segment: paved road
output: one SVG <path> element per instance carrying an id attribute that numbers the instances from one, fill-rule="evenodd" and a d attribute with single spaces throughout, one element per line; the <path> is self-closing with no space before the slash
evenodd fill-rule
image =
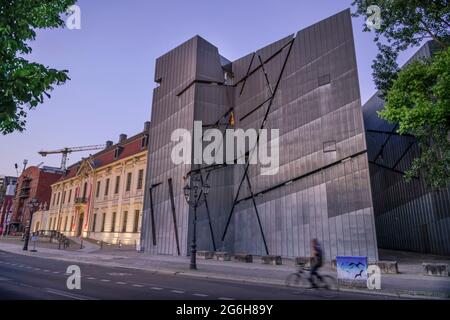
<path id="1" fill-rule="evenodd" d="M 79 300 L 112 299 L 160 299 L 183 300 L 200 300 L 209 299 L 220 300 L 243 299 L 281 299 L 285 300 L 298 299 L 323 299 L 330 298 L 322 293 L 308 290 L 306 294 L 298 295 L 294 290 L 279 286 L 273 286 L 194 278 L 180 276 L 155 274 L 151 272 L 120 268 L 96 266 L 87 264 L 78 264 L 81 270 L 81 290 L 71 290 L 67 289 L 66 283 L 69 276 L 66 272 L 68 266 L 74 263 L 69 262 L 17 255 L 0 251 L 0 299 L 50 299 L 63 300 L 72 299 Z M 344 292 L 337 293 L 333 298 L 338 299 L 393 299 L 389 297 Z"/>

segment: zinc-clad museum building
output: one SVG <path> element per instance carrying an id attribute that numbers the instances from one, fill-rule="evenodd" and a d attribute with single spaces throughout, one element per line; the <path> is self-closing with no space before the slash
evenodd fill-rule
<path id="1" fill-rule="evenodd" d="M 230 115 L 234 120 L 233 128 L 279 129 L 279 172 L 274 175 L 262 175 L 260 165 L 250 165 L 247 172 L 245 164 L 227 165 L 203 172 L 202 177 L 211 187 L 205 204 L 198 208 L 197 234 L 198 250 L 211 250 L 260 255 L 279 255 L 285 257 L 310 256 L 310 240 L 317 237 L 322 244 L 326 261 L 338 255 L 365 255 L 371 260 L 378 260 L 374 213 L 371 193 L 365 132 L 362 114 L 350 11 L 346 10 L 232 62 L 221 56 L 217 48 L 198 35 L 160 57 L 156 60 L 155 81 L 160 85 L 154 89 L 151 122 L 144 213 L 141 236 L 141 246 L 144 251 L 154 254 L 189 255 L 193 224 L 193 212 L 184 199 L 183 188 L 188 181 L 187 177 L 194 166 L 187 164 L 175 165 L 171 160 L 172 149 L 176 143 L 171 141 L 171 133 L 180 127 L 193 132 L 195 121 L 224 130 L 230 126 Z"/>
<path id="2" fill-rule="evenodd" d="M 396 249 L 446 255 L 450 255 L 450 188 L 435 190 L 428 187 L 422 174 L 408 182 L 403 178 L 404 172 L 411 166 L 413 159 L 420 153 L 420 147 L 415 138 L 408 135 L 398 135 L 395 130 L 399 127 L 395 124 L 391 124 L 379 118 L 376 113 L 384 108 L 384 102 L 376 93 L 363 105 L 363 114 L 366 132 L 370 173 L 378 243 L 381 248 Z M 433 42 L 429 41 L 421 47 L 407 63 L 421 59 L 426 59 L 432 56 L 434 49 Z"/>

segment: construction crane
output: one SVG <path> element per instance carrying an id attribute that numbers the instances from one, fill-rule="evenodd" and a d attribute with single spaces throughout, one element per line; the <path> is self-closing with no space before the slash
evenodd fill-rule
<path id="1" fill-rule="evenodd" d="M 62 154 L 61 164 L 61 168 L 62 170 L 66 170 L 67 157 L 69 153 L 76 152 L 104 149 L 106 145 L 102 144 L 103 145 L 80 146 L 82 147 L 66 147 L 58 150 L 46 151 L 39 151 L 38 153 L 42 156 L 44 157 L 50 154 Z"/>

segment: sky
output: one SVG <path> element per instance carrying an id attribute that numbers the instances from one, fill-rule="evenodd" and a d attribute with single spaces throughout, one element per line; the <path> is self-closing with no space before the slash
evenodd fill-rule
<path id="1" fill-rule="evenodd" d="M 60 166 L 61 154 L 42 157 L 36 153 L 41 150 L 52 150 L 67 147 L 102 144 L 109 139 L 117 143 L 120 133 L 133 135 L 143 130 L 144 122 L 150 120 L 154 74 L 155 59 L 185 41 L 198 34 L 219 48 L 220 54 L 232 61 L 345 9 L 351 7 L 351 0 L 229 0 L 225 1 L 207 0 L 166 0 L 162 1 L 146 0 L 77 0 L 81 11 L 81 30 L 72 30 L 65 28 L 49 30 L 39 30 L 35 41 L 31 43 L 33 51 L 27 58 L 53 68 L 69 70 L 70 81 L 63 85 L 55 87 L 49 99 L 28 114 L 26 132 L 0 136 L 0 174 L 17 175 L 13 163 L 19 163 L 19 175 L 25 158 L 29 165 Z M 352 19 L 362 103 L 375 93 L 371 72 L 371 64 L 378 50 L 373 42 L 374 33 L 362 32 L 364 21 L 362 17 Z M 74 153 L 69 156 L 69 165 L 95 151 Z M 400 63 L 406 61 L 417 49 L 411 49 L 400 56 Z"/>

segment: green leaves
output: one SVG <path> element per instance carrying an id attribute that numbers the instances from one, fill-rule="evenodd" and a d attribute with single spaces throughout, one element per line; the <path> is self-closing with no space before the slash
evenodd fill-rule
<path id="1" fill-rule="evenodd" d="M 434 40 L 437 45 L 440 49 L 444 49 L 448 46 L 450 38 L 450 6 L 447 0 L 354 0 L 351 4 L 357 8 L 353 16 L 367 16 L 367 8 L 371 5 L 378 5 L 381 11 L 381 21 L 380 28 L 371 30 L 365 24 L 363 30 L 368 32 L 373 31 L 375 34 L 374 40 L 379 48 L 379 53 L 374 61 L 372 66 L 375 83 L 383 96 L 384 97 L 392 84 L 398 69 L 395 63 L 398 53 L 412 46 L 417 46 L 425 40 Z"/>
<path id="2" fill-rule="evenodd" d="M 29 54 L 32 50 L 28 43 L 36 38 L 35 30 L 43 28 L 57 28 L 64 25 L 63 17 L 68 7 L 74 4 L 77 0 L 2 0 L 0 4 L 0 132 L 6 134 L 15 131 L 21 131 L 25 130 L 27 111 L 34 108 L 44 102 L 45 97 L 50 98 L 49 92 L 53 90 L 55 85 L 61 85 L 69 79 L 67 70 L 56 70 L 37 63 L 32 63 L 21 56 Z"/>
<path id="3" fill-rule="evenodd" d="M 447 186 L 450 181 L 450 144 L 448 139 L 450 130 L 450 48 L 436 53 L 434 57 L 425 61 L 416 61 L 408 65 L 398 73 L 397 77 L 387 95 L 384 109 L 379 113 L 380 117 L 390 122 L 399 124 L 398 132 L 402 134 L 412 134 L 418 139 L 421 149 L 421 153 L 414 161 L 411 168 L 407 173 L 405 177 L 410 178 L 422 172 L 430 185 L 436 188 Z"/>
<path id="4" fill-rule="evenodd" d="M 384 108 L 378 115 L 389 122 L 399 124 L 398 133 L 403 134 L 411 134 L 417 138 L 421 152 L 413 161 L 411 167 L 406 173 L 405 178 L 410 179 L 420 174 L 424 176 L 428 184 L 434 188 L 447 187 L 450 182 L 450 145 L 449 141 L 450 123 L 450 53 L 449 49 L 450 35 L 450 6 L 447 0 L 354 0 L 351 4 L 357 8 L 353 16 L 366 16 L 367 6 L 376 5 L 381 9 L 381 21 L 380 28 L 373 31 L 375 35 L 374 40 L 380 50 L 372 64 L 374 81 L 381 95 L 386 101 Z M 435 55 L 427 61 L 417 61 L 410 64 L 400 71 L 396 62 L 399 53 L 410 47 L 417 46 L 426 40 L 433 40 Z M 364 31 L 372 31 L 365 24 Z"/>
<path id="5" fill-rule="evenodd" d="M 379 52 L 376 57 L 372 64 L 373 73 L 372 73 L 374 80 L 376 86 L 380 92 L 380 97 L 385 97 L 388 91 L 391 87 L 393 82 L 396 78 L 399 69 L 398 65 L 396 61 L 399 53 L 391 49 L 391 47 L 378 43 Z"/>

